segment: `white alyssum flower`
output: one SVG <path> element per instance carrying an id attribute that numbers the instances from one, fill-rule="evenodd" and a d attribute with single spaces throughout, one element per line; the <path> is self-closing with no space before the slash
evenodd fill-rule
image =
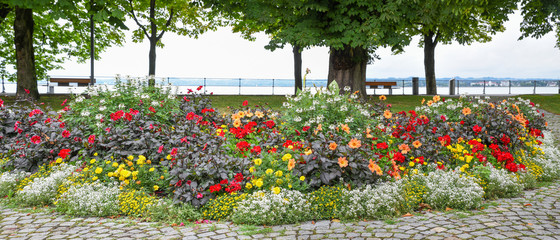
<path id="1" fill-rule="evenodd" d="M 294 118 L 295 123 L 296 122 L 301 122 L 302 121 L 301 117 L 297 116 Z"/>
<path id="2" fill-rule="evenodd" d="M 90 115 L 90 112 L 86 110 L 87 111 L 82 111 L 81 114 L 81 116 L 85 116 L 86 117 Z"/>
<path id="3" fill-rule="evenodd" d="M 30 173 L 21 171 L 14 171 L 10 172 L 5 172 L 1 174 L 0 175 L 0 196 L 4 196 L 8 195 L 10 191 L 15 192 L 18 182 L 26 177 L 31 174 Z"/>
<path id="4" fill-rule="evenodd" d="M 293 223 L 308 219 L 311 207 L 306 195 L 298 191 L 282 189 L 277 195 L 271 191 L 259 191 L 252 194 L 238 204 L 232 215 L 232 221 L 238 223 L 245 223 L 259 225 L 272 225 Z"/>
<path id="5" fill-rule="evenodd" d="M 115 183 L 107 186 L 97 182 L 80 185 L 73 185 L 57 200 L 56 204 L 57 208 L 62 209 L 74 215 L 103 216 L 109 216 L 119 214 L 119 207 L 118 196 L 120 192 L 118 185 Z"/>
<path id="6" fill-rule="evenodd" d="M 17 192 L 17 196 L 18 200 L 25 204 L 29 205 L 33 205 L 50 204 L 54 199 L 56 197 L 58 186 L 62 184 L 65 179 L 69 176 L 75 171 L 76 167 L 65 163 L 54 167 L 49 175 L 45 177 L 40 177 L 35 179 L 21 190 L 22 191 Z"/>

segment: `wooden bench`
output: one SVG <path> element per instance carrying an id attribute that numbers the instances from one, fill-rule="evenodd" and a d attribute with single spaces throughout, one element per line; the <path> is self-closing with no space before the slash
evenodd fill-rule
<path id="1" fill-rule="evenodd" d="M 365 82 L 366 86 L 369 86 L 370 89 L 375 89 L 380 88 L 389 89 L 389 94 L 392 95 L 392 90 L 393 88 L 397 88 L 397 82 Z"/>
<path id="2" fill-rule="evenodd" d="M 58 83 L 58 86 L 69 86 L 69 83 L 77 83 L 79 87 L 80 86 L 88 86 L 90 83 L 90 78 L 49 78 L 49 81 Z M 95 80 L 94 78 L 94 82 L 95 84 Z"/>

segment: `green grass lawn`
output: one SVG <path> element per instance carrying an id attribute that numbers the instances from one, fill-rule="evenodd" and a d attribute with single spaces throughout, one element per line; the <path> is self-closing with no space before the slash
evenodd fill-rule
<path id="1" fill-rule="evenodd" d="M 243 101 L 247 100 L 250 106 L 260 105 L 265 105 L 275 110 L 280 110 L 283 102 L 285 101 L 285 96 L 277 95 L 213 95 L 208 97 L 212 100 L 212 105 L 221 112 L 230 112 L 229 108 L 241 108 Z M 394 95 L 392 96 L 387 96 L 387 100 L 385 102 L 392 105 L 392 111 L 395 112 L 412 110 L 416 107 L 421 105 L 422 99 L 430 100 L 433 96 L 420 95 L 422 96 L 412 96 L 408 95 L 404 96 L 400 95 Z M 560 95 L 523 95 L 519 97 L 528 99 L 539 104 L 542 109 L 555 114 L 560 114 Z M 70 95 L 43 95 L 39 102 L 51 106 L 54 110 L 58 110 L 62 109 L 61 103 L 66 99 L 70 99 Z M 15 96 L 0 96 L 5 102 L 5 104 L 12 105 L 15 101 Z M 371 101 L 377 101 L 378 96 L 371 96 Z"/>

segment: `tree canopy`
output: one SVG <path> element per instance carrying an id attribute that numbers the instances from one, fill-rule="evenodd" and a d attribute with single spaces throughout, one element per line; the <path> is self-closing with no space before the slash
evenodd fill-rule
<path id="1" fill-rule="evenodd" d="M 523 0 L 521 4 L 522 6 L 521 11 L 523 16 L 523 20 L 521 24 L 521 28 L 522 34 L 520 38 L 521 39 L 528 37 L 540 38 L 546 34 L 555 31 L 556 33 L 556 47 L 560 49 L 560 0 Z"/>

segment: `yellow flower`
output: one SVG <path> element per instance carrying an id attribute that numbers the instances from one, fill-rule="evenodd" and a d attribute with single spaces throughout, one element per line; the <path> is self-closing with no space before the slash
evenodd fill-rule
<path id="1" fill-rule="evenodd" d="M 113 172 L 110 172 L 108 173 L 107 174 L 108 177 L 113 177 Z"/>
<path id="2" fill-rule="evenodd" d="M 118 167 L 118 163 L 117 162 L 113 162 L 112 167 Z"/>
<path id="3" fill-rule="evenodd" d="M 97 167 L 95 171 L 96 174 L 98 174 L 102 173 L 103 169 L 101 167 Z"/>
<path id="4" fill-rule="evenodd" d="M 379 99 L 382 101 L 386 100 L 387 99 L 385 95 L 381 95 L 380 97 L 379 95 Z"/>
<path id="5" fill-rule="evenodd" d="M 262 159 L 259 158 L 254 160 L 255 164 L 256 166 L 257 164 L 257 166 L 262 164 Z"/>
<path id="6" fill-rule="evenodd" d="M 291 170 L 295 167 L 295 161 L 294 159 L 290 159 L 288 165 L 288 170 L 292 171 Z"/>
<path id="7" fill-rule="evenodd" d="M 292 158 L 292 155 L 288 153 L 286 154 L 282 157 L 283 162 L 284 161 L 286 161 Z"/>
<path id="8" fill-rule="evenodd" d="M 134 159 L 134 156 L 130 155 L 126 158 L 131 161 Z"/>
<path id="9" fill-rule="evenodd" d="M 156 191 L 160 188 L 159 187 L 158 185 L 154 185 L 153 187 L 154 191 Z"/>
<path id="10" fill-rule="evenodd" d="M 125 177 L 123 178 L 128 178 L 132 173 L 130 171 L 126 170 L 123 169 L 120 173 L 121 173 L 121 176 Z"/>
<path id="11" fill-rule="evenodd" d="M 287 188 L 290 188 L 291 190 L 292 186 L 291 184 L 287 186 L 289 187 Z"/>
<path id="12" fill-rule="evenodd" d="M 274 195 L 275 194 L 279 194 L 280 192 L 280 188 L 278 187 L 274 187 L 273 190 Z"/>
<path id="13" fill-rule="evenodd" d="M 252 173 L 256 170 L 254 169 L 256 168 L 252 167 L 249 169 L 250 173 Z"/>
<path id="14" fill-rule="evenodd" d="M 124 181 L 125 185 L 129 185 L 130 181 L 129 183 L 129 180 L 126 180 Z"/>
<path id="15" fill-rule="evenodd" d="M 62 163 L 63 159 L 61 158 L 57 158 L 56 163 Z"/>
<path id="16" fill-rule="evenodd" d="M 94 181 L 95 181 L 99 178 L 96 176 L 91 179 Z"/>
<path id="17" fill-rule="evenodd" d="M 414 167 L 414 162 L 410 161 L 412 162 L 409 162 L 409 166 L 412 167 Z"/>
<path id="18" fill-rule="evenodd" d="M 277 185 L 281 185 L 283 182 L 283 180 L 281 179 L 277 179 L 276 182 Z"/>
<path id="19" fill-rule="evenodd" d="M 156 169 L 153 167 L 149 169 L 149 172 L 152 172 Z"/>
<path id="20" fill-rule="evenodd" d="M 83 169 L 83 172 L 86 172 L 90 169 L 88 168 L 87 167 Z"/>
<path id="21" fill-rule="evenodd" d="M 91 159 L 90 162 L 92 164 L 94 164 L 96 161 L 96 159 Z"/>
<path id="22" fill-rule="evenodd" d="M 166 158 L 167 160 L 171 160 L 172 159 L 171 155 L 167 155 Z"/>
<path id="23" fill-rule="evenodd" d="M 271 169 L 267 169 L 266 172 L 267 176 L 268 175 L 273 173 L 273 170 Z"/>
<path id="24" fill-rule="evenodd" d="M 255 186 L 260 187 L 258 188 L 262 187 L 263 184 L 263 180 L 260 178 L 255 181 Z"/>
<path id="25" fill-rule="evenodd" d="M 245 187 L 248 189 L 251 189 L 253 187 L 251 183 L 247 182 Z"/>
<path id="26" fill-rule="evenodd" d="M 146 158 L 142 155 L 139 155 L 138 158 L 137 163 L 138 165 L 142 165 L 146 163 L 145 162 Z"/>
<path id="27" fill-rule="evenodd" d="M 299 179 L 301 180 L 299 181 L 304 181 L 305 180 L 305 176 L 301 176 Z"/>
<path id="28" fill-rule="evenodd" d="M 104 163 L 107 165 L 111 164 L 111 160 L 110 162 L 109 160 Z"/>
<path id="29" fill-rule="evenodd" d="M 95 151 L 94 156 L 98 156 L 98 153 L 96 152 Z"/>
<path id="30" fill-rule="evenodd" d="M 282 177 L 283 173 L 280 169 L 279 172 L 278 170 L 275 174 L 276 177 Z"/>
<path id="31" fill-rule="evenodd" d="M 136 175 L 137 177 L 139 172 L 138 171 L 134 171 L 133 173 L 132 171 L 132 176 L 136 177 Z"/>
<path id="32" fill-rule="evenodd" d="M 310 149 L 304 152 L 305 155 L 309 155 L 312 154 L 313 151 Z"/>

